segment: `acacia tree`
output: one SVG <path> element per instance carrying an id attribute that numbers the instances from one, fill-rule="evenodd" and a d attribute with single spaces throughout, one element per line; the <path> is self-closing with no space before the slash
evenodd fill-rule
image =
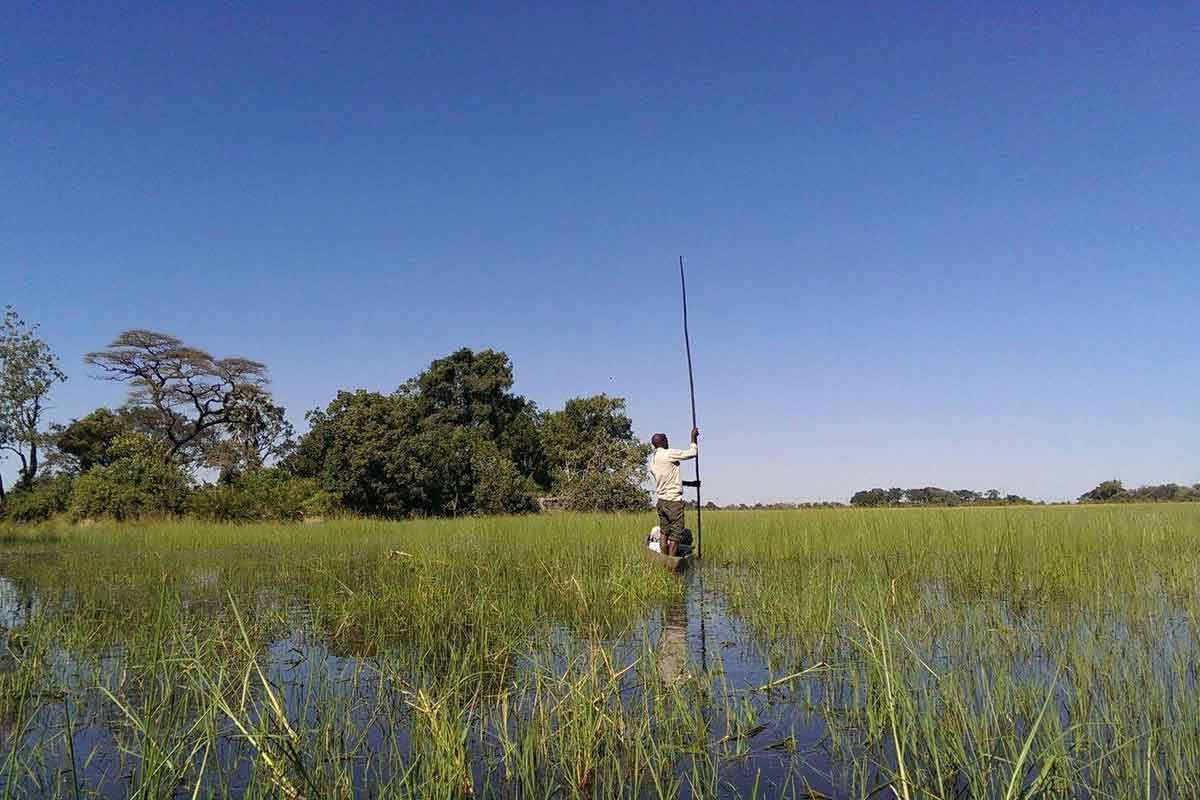
<path id="1" fill-rule="evenodd" d="M 7 306 L 0 328 L 0 450 L 15 453 L 20 460 L 18 487 L 31 485 L 39 469 L 39 448 L 43 435 L 39 429 L 47 407 L 46 399 L 53 384 L 67 380 L 59 366 L 57 357 L 46 343 L 37 336 L 38 324 L 28 326 L 13 308 Z M 0 479 L 0 499 L 4 498 L 3 483 Z"/>
<path id="2" fill-rule="evenodd" d="M 165 440 L 164 460 L 195 461 L 204 445 L 214 443 L 222 432 L 228 432 L 246 421 L 248 409 L 269 396 L 265 388 L 268 382 L 265 365 L 245 358 L 217 358 L 170 335 L 142 329 L 126 330 L 104 350 L 87 354 L 84 362 L 102 370 L 101 378 L 130 384 L 129 406 L 148 410 L 155 419 L 156 433 Z"/>

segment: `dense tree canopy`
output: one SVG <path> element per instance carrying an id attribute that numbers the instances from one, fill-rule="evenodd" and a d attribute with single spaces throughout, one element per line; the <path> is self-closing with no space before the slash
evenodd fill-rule
<path id="1" fill-rule="evenodd" d="M 602 396 L 570 400 L 562 411 L 543 414 L 528 400 L 512 392 L 512 365 L 504 353 L 488 350 L 478 353 L 465 349 L 431 363 L 430 368 L 389 395 L 369 391 L 342 392 L 325 408 L 308 413 L 310 429 L 285 463 L 295 475 L 315 479 L 347 508 L 360 513 L 391 516 L 521 512 L 535 509 L 537 495 L 552 492 L 566 495 L 572 507 L 599 509 L 646 507 L 648 497 L 640 485 L 644 472 L 645 449 L 634 437 L 622 400 Z"/>
<path id="2" fill-rule="evenodd" d="M 524 430 L 534 430 L 531 405 L 508 394 L 512 368 L 492 355 L 478 362 L 461 351 L 453 356 L 455 369 L 444 369 L 446 360 L 434 363 L 436 379 L 426 373 L 390 395 L 364 391 L 340 392 L 326 408 L 309 412 L 310 429 L 286 463 L 297 476 L 314 478 L 347 508 L 360 513 L 393 516 L 414 514 L 459 515 L 481 511 L 512 512 L 531 510 L 538 487 L 532 474 L 517 465 L 545 459 L 528 451 L 541 449 L 535 438 L 528 442 Z M 489 377 L 473 376 L 471 364 L 480 364 Z"/>
<path id="3" fill-rule="evenodd" d="M 115 459 L 113 445 L 120 436 L 135 432 L 137 428 L 133 413 L 128 410 L 113 411 L 107 408 L 99 408 L 80 419 L 72 420 L 69 424 L 52 426 L 50 439 L 54 449 L 54 462 L 61 470 L 74 474 L 85 472 L 97 466 L 109 466 Z"/>
<path id="4" fill-rule="evenodd" d="M 112 462 L 105 466 L 97 466 L 75 479 L 71 506 L 79 516 L 88 518 L 111 517 L 119 520 L 153 516 L 177 515 L 183 510 L 192 482 L 180 466 L 161 457 L 166 446 L 160 441 L 135 432 L 118 436 L 111 448 Z"/>
<path id="5" fill-rule="evenodd" d="M 359 390 L 339 392 L 326 408 L 312 411 L 307 415 L 310 429 L 284 464 L 296 475 L 316 479 L 324 489 L 335 495 L 348 509 L 362 513 L 392 515 L 431 510 L 442 499 L 431 490 L 438 485 L 435 475 L 456 455 L 453 443 L 447 442 L 440 447 L 428 431 L 422 431 L 416 400 L 401 394 L 388 395 Z"/>
<path id="6" fill-rule="evenodd" d="M 557 493 L 564 498 L 568 507 L 578 510 L 622 510 L 646 506 L 650 498 L 642 486 L 646 476 L 646 464 L 650 448 L 637 440 L 632 431 L 632 422 L 626 413 L 624 400 L 602 394 L 591 397 L 569 399 L 562 410 L 544 415 L 543 438 Z"/>
<path id="7" fill-rule="evenodd" d="M 511 361 L 505 353 L 488 349 L 477 353 L 467 348 L 462 348 L 448 356 L 434 360 L 424 372 L 402 385 L 398 394 L 416 400 L 416 413 L 424 420 L 426 429 L 439 428 L 443 430 L 462 428 L 478 434 L 479 440 L 490 440 L 524 474 L 529 476 L 542 486 L 548 483 L 548 465 L 539 432 L 540 417 L 536 404 L 512 392 L 513 372 Z"/>

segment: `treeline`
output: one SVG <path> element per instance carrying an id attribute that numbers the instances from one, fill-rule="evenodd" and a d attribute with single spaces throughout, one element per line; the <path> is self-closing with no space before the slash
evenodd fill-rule
<path id="1" fill-rule="evenodd" d="M 778 510 L 819 509 L 828 508 L 844 508 L 845 504 L 835 501 L 809 502 L 780 502 L 764 503 L 758 502 L 753 504 L 739 503 L 720 506 L 710 501 L 704 504 L 704 509 L 711 510 L 747 511 Z"/>
<path id="2" fill-rule="evenodd" d="M 392 392 L 342 391 L 326 406 L 307 413 L 310 431 L 299 437 L 270 392 L 266 365 L 245 358 L 219 358 L 167 334 L 139 329 L 124 332 L 106 348 L 84 356 L 96 376 L 128 386 L 127 402 L 118 409 L 99 408 L 80 418 L 57 424 L 45 420 L 52 388 L 67 377 L 45 341 L 9 307 L 0 330 L 0 454 L 17 460 L 18 480 L 10 492 L 0 479 L 0 518 L 31 522 L 64 513 L 76 518 L 128 518 L 188 515 L 210 520 L 293 520 L 342 512 L 389 517 L 533 512 L 540 495 L 553 494 L 570 510 L 646 509 L 650 498 L 643 485 L 648 447 L 635 439 L 623 399 L 599 395 L 568 400 L 562 409 L 546 411 L 513 391 L 513 366 L 503 351 L 463 349 L 431 363 L 430 367 Z"/>
<path id="3" fill-rule="evenodd" d="M 1200 482 L 1190 486 L 1172 483 L 1157 485 L 1149 485 L 1130 490 L 1125 488 L 1120 480 L 1110 480 L 1099 483 L 1096 487 L 1077 498 L 1082 503 L 1160 502 L 1200 502 Z"/>
<path id="4" fill-rule="evenodd" d="M 891 488 L 887 489 L 877 488 L 860 490 L 851 497 L 850 502 L 852 506 L 868 507 L 885 506 L 983 506 L 1008 505 L 1031 505 L 1033 501 L 1015 494 L 1002 495 L 999 490 L 991 489 L 982 492 L 968 489 L 948 490 L 937 487 L 925 487 L 911 489 Z"/>

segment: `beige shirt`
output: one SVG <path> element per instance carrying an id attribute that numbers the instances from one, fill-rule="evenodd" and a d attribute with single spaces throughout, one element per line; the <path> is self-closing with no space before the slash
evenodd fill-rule
<path id="1" fill-rule="evenodd" d="M 664 448 L 655 448 L 650 461 L 650 470 L 655 480 L 658 499 L 672 501 L 683 500 L 682 486 L 679 468 L 681 461 L 695 458 L 698 452 L 696 443 L 692 443 L 687 450 Z"/>

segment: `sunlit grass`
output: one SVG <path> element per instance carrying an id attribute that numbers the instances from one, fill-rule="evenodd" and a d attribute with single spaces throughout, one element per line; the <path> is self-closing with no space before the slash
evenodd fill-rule
<path id="1" fill-rule="evenodd" d="M 639 543 L 653 515 L 580 515 L 243 527 L 174 523 L 135 526 L 51 527 L 4 530 L 0 561 L 8 631 L 0 665 L 4 796 L 112 796 L 431 797 L 492 796 L 803 796 L 810 786 L 842 796 L 954 797 L 959 796 L 1183 796 L 1200 793 L 1196 637 L 1200 592 L 1200 506 L 1153 506 L 714 513 L 705 515 L 705 560 L 683 581 L 642 559 Z M 653 622 L 702 582 L 716 604 L 705 613 L 737 619 L 738 641 L 710 641 L 705 663 L 688 663 L 677 680 L 664 680 Z M 752 682 L 723 668 L 730 655 L 751 649 L 763 666 Z"/>

